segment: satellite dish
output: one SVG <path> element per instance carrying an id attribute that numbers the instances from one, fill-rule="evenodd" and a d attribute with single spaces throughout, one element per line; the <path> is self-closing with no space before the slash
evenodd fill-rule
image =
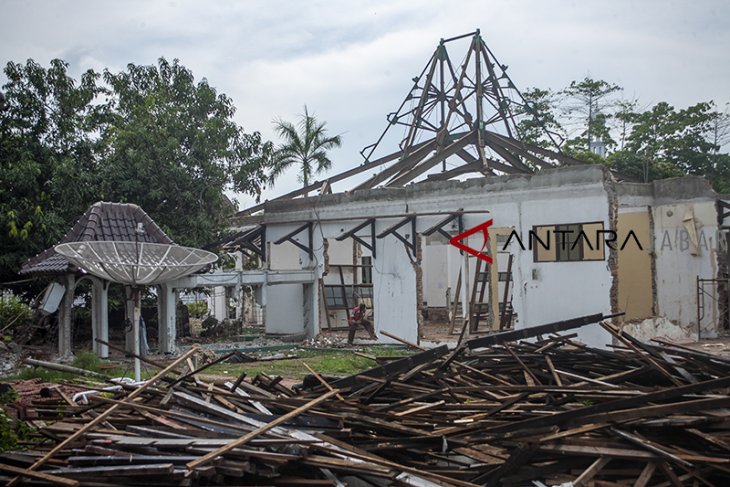
<path id="1" fill-rule="evenodd" d="M 176 245 L 128 241 L 83 241 L 60 244 L 55 247 L 56 251 L 78 267 L 95 276 L 117 283 L 132 285 L 154 285 L 174 280 L 197 271 L 217 261 L 217 255 L 204 250 Z"/>
<path id="2" fill-rule="evenodd" d="M 93 275 L 112 282 L 135 286 L 159 284 L 179 278 L 197 271 L 217 261 L 217 255 L 203 250 L 175 245 L 132 241 L 83 241 L 60 244 L 55 247 L 56 252 L 80 268 Z M 138 383 L 141 379 L 139 323 L 141 314 L 140 292 L 136 288 L 133 292 L 134 311 L 132 320 L 135 379 Z"/>

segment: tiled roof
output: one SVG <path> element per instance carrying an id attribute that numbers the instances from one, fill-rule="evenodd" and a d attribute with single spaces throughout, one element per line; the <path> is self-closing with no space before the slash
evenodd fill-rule
<path id="1" fill-rule="evenodd" d="M 90 207 L 71 229 L 58 243 L 62 243 L 82 241 L 133 241 L 169 244 L 174 243 L 154 221 L 138 205 L 121 203 L 97 202 Z M 21 269 L 19 273 L 24 275 L 35 274 L 57 274 L 79 271 L 76 267 L 68 262 L 65 258 L 55 252 L 54 246 L 29 259 Z M 144 228 L 144 234 L 137 234 L 136 230 L 138 222 L 142 224 Z"/>

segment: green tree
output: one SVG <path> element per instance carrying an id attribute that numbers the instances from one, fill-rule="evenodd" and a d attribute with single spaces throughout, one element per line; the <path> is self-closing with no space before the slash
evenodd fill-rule
<path id="1" fill-rule="evenodd" d="M 233 120 L 235 108 L 231 99 L 215 90 L 205 79 L 196 82 L 192 73 L 175 59 L 172 63 L 161 57 L 156 66 L 128 65 L 126 70 L 119 73 L 104 71 L 104 79 L 109 87 L 108 116 L 101 133 L 105 149 L 104 164 L 100 169 L 102 198 L 112 201 L 136 203 L 148 212 L 176 242 L 198 247 L 212 240 L 227 224 L 227 219 L 236 208 L 223 192 L 228 189 L 259 195 L 266 178 L 264 170 L 273 151 L 272 143 L 263 142 L 259 133 L 247 134 Z"/>
<path id="2" fill-rule="evenodd" d="M 601 80 L 597 80 L 587 77 L 580 81 L 574 81 L 561 92 L 566 98 L 565 110 L 568 115 L 577 119 L 580 127 L 579 135 L 568 141 L 568 145 L 578 149 L 590 151 L 592 142 L 599 141 L 610 147 L 615 145 L 615 141 L 611 136 L 608 122 L 612 115 L 611 111 L 615 104 L 612 95 L 622 90 L 620 86 Z"/>
<path id="3" fill-rule="evenodd" d="M 550 90 L 545 90 L 537 88 L 530 88 L 522 93 L 524 103 L 516 108 L 516 115 L 526 115 L 520 118 L 517 124 L 520 136 L 523 141 L 542 147 L 555 149 L 564 139 L 564 131 L 556 116 L 557 103 L 555 94 Z"/>
<path id="4" fill-rule="evenodd" d="M 625 144 L 630 134 L 637 111 L 638 103 L 638 99 L 632 100 L 620 100 L 616 102 L 616 109 L 613 116 L 615 128 L 618 130 L 619 144 L 618 143 L 619 150 L 624 150 Z"/>
<path id="5" fill-rule="evenodd" d="M 269 177 L 272 184 L 285 170 L 294 165 L 301 165 L 300 179 L 304 187 L 308 186 L 312 176 L 331 168 L 332 163 L 328 156 L 327 151 L 341 146 L 341 135 L 330 136 L 327 134 L 326 123 L 318 121 L 315 116 L 309 114 L 307 107 L 305 105 L 303 114 L 296 125 L 278 118 L 274 123 L 275 129 L 282 141 L 276 149 Z"/>
<path id="6" fill-rule="evenodd" d="M 85 202 L 94 191 L 95 154 L 97 147 L 93 134 L 97 126 L 98 108 L 90 103 L 100 93 L 97 84 L 98 75 L 91 70 L 84 73 L 78 84 L 67 73 L 68 63 L 55 59 L 47 69 L 32 60 L 24 64 L 9 62 L 3 70 L 8 81 L 3 85 L 5 110 L 0 110 L 0 280 L 12 279 L 24 260 L 55 242 L 68 229 L 63 226 L 73 221 L 84 208 Z"/>
<path id="7" fill-rule="evenodd" d="M 262 140 L 259 132 L 247 133 L 233 121 L 234 108 L 231 100 L 211 87 L 205 79 L 196 83 L 192 74 L 176 60 L 170 63 L 163 58 L 154 66 L 129 65 L 125 71 L 100 75 L 92 71 L 85 72 L 78 82 L 69 76 L 67 63 L 54 59 L 47 69 L 30 59 L 24 64 L 10 62 L 3 68 L 8 81 L 1 87 L 4 95 L 0 112 L 0 280 L 12 280 L 24 261 L 56 242 L 89 205 L 99 200 L 136 203 L 146 210 L 178 243 L 199 246 L 211 241 L 228 223 L 226 217 L 236 209 L 225 195 L 225 189 L 259 195 L 267 179 L 266 169 L 273 153 L 273 144 Z"/>
<path id="8" fill-rule="evenodd" d="M 718 122 L 722 115 L 713 110 L 713 102 L 701 102 L 687 108 L 678 110 L 665 102 L 660 102 L 650 109 L 640 113 L 628 113 L 624 116 L 631 125 L 631 132 L 626 138 L 624 149 L 611 154 L 608 159 L 609 164 L 620 173 L 646 182 L 656 179 L 691 174 L 706 176 L 711 180 L 717 189 L 728 185 L 726 165 L 727 155 L 719 154 Z"/>
<path id="9" fill-rule="evenodd" d="M 712 142 L 711 138 L 713 131 L 715 114 L 712 109 L 712 103 L 701 102 L 685 109 L 677 110 L 666 102 L 660 102 L 650 109 L 633 117 L 634 123 L 631 134 L 627 140 L 626 149 L 639 155 L 646 159 L 669 162 L 685 173 L 705 174 L 712 164 L 711 154 L 716 153 L 719 147 Z"/>
<path id="10" fill-rule="evenodd" d="M 628 150 L 620 150 L 610 153 L 606 158 L 606 164 L 619 175 L 628 179 L 641 182 L 647 182 L 658 179 L 683 176 L 683 172 L 673 164 L 666 161 L 658 160 L 649 158 L 639 153 Z"/>

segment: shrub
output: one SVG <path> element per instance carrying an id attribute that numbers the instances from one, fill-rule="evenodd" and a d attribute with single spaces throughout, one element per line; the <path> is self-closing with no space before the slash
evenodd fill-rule
<path id="1" fill-rule="evenodd" d="M 79 368 L 91 371 L 98 372 L 99 370 L 100 358 L 94 353 L 89 351 L 85 351 L 77 354 L 74 359 L 72 363 L 73 366 Z"/>
<path id="2" fill-rule="evenodd" d="M 15 327 L 31 319 L 32 313 L 30 307 L 15 296 L 5 296 L 0 299 L 0 330 L 7 332 L 11 330 Z"/>
<path id="3" fill-rule="evenodd" d="M 192 318 L 201 319 L 208 314 L 208 309 L 207 302 L 203 301 L 196 301 L 188 304 L 187 305 L 189 313 Z"/>

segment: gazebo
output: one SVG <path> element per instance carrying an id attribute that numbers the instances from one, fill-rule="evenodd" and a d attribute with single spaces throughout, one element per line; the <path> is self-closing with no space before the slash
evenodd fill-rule
<path id="1" fill-rule="evenodd" d="M 108 357 L 108 347 L 96 341 L 96 337 L 108 342 L 108 291 L 110 282 L 91 275 L 80 269 L 54 250 L 55 245 L 29 260 L 21 269 L 20 274 L 28 276 L 45 276 L 53 278 L 65 289 L 59 312 L 58 352 L 60 357 L 68 357 L 72 356 L 71 329 L 71 317 L 75 287 L 86 278 L 92 283 L 92 326 L 93 350 L 102 358 Z M 70 230 L 58 243 L 65 243 L 87 241 L 126 241 L 146 243 L 175 244 L 143 209 L 134 204 L 124 203 L 96 202 L 84 213 Z M 175 343 L 175 297 L 173 288 L 161 284 L 158 288 L 158 306 L 159 348 L 162 353 L 174 353 Z M 131 319 L 132 311 L 127 304 L 125 311 L 126 316 Z M 127 333 L 127 349 L 132 339 Z"/>

